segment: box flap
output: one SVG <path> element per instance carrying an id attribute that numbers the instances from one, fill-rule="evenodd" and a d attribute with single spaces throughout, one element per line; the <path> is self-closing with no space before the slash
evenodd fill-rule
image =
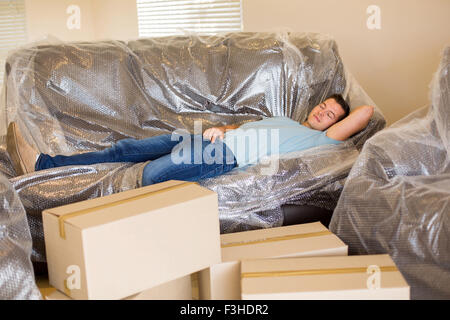
<path id="1" fill-rule="evenodd" d="M 379 254 L 375 255 L 340 256 L 332 256 L 296 258 L 270 259 L 265 260 L 261 259 L 247 260 L 242 261 L 241 270 L 242 273 L 261 272 L 272 272 L 312 270 L 331 270 L 343 268 L 366 268 L 370 265 L 373 265 L 395 267 L 395 264 L 388 254 Z"/>
<path id="2" fill-rule="evenodd" d="M 243 245 L 251 245 L 264 242 L 280 241 L 304 237 L 310 237 L 333 234 L 328 229 L 319 222 L 312 222 L 314 223 L 309 223 L 287 226 L 271 228 L 224 234 L 221 235 L 221 247 L 226 248 Z"/>
<path id="3" fill-rule="evenodd" d="M 134 189 L 121 192 L 96 198 L 86 200 L 56 207 L 43 210 L 43 214 L 51 214 L 58 217 L 73 212 L 92 208 L 103 205 L 109 203 L 126 199 L 143 194 L 163 189 L 169 187 L 186 183 L 185 181 L 172 180 L 161 183 Z"/>
<path id="4" fill-rule="evenodd" d="M 341 256 L 305 258 L 295 258 L 248 260 L 242 261 L 241 266 L 242 292 L 247 294 L 309 292 L 343 290 L 369 290 L 367 282 L 372 273 L 372 268 L 377 268 L 381 283 L 379 288 L 404 288 L 409 290 L 409 286 L 395 265 L 389 255 L 385 254 L 375 255 Z"/>
<path id="5" fill-rule="evenodd" d="M 43 214 L 51 214 L 57 216 L 60 222 L 61 237 L 65 238 L 64 227 L 64 223 L 68 223 L 81 229 L 112 222 L 146 212 L 155 210 L 206 196 L 215 195 L 214 192 L 199 186 L 197 183 L 171 180 L 166 182 L 106 196 L 46 210 Z"/>

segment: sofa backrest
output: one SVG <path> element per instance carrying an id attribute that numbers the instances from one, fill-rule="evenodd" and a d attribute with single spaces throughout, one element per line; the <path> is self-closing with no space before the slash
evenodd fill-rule
<path id="1" fill-rule="evenodd" d="M 41 152 L 58 153 L 101 149 L 120 139 L 130 137 L 140 138 L 170 132 L 176 129 L 185 129 L 193 133 L 195 120 L 202 120 L 203 130 L 212 126 L 256 120 L 266 116 L 284 115 L 298 121 L 303 121 L 313 106 L 332 93 L 343 93 L 348 85 L 345 76 L 344 68 L 334 40 L 324 35 L 308 33 L 276 34 L 269 33 L 232 33 L 225 36 L 202 37 L 198 36 L 178 36 L 130 41 L 126 43 L 114 41 L 86 43 L 67 43 L 33 47 L 19 51 L 9 59 L 11 70 L 7 85 L 7 121 L 19 121 L 22 128 L 27 128 L 29 137 L 33 140 Z M 380 117 L 362 135 L 368 137 L 384 126 L 384 118 Z"/>

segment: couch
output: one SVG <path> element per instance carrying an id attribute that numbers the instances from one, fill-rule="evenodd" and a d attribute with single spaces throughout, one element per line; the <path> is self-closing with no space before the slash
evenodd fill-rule
<path id="1" fill-rule="evenodd" d="M 200 121 L 203 130 L 211 127 L 283 115 L 302 122 L 314 106 L 332 93 L 341 93 L 352 108 L 362 104 L 375 105 L 343 64 L 336 42 L 328 36 L 314 33 L 242 33 L 213 36 L 188 35 L 134 40 L 129 42 L 109 41 L 69 43 L 61 42 L 35 43 L 11 53 L 7 59 L 4 90 L 0 118 L 4 132 L 0 132 L 0 172 L 7 177 L 18 193 L 26 211 L 33 241 L 32 260 L 35 265 L 46 262 L 41 213 L 44 209 L 140 187 L 140 180 L 145 163 L 110 163 L 49 169 L 20 176 L 15 173 L 5 148 L 6 127 L 12 120 L 17 122 L 26 139 L 42 152 L 50 154 L 69 154 L 102 149 L 123 138 L 142 138 L 183 129 L 193 132 L 196 121 Z M 320 220 L 327 224 L 344 186 L 345 180 L 365 141 L 386 126 L 384 117 L 376 106 L 374 115 L 366 128 L 340 145 L 324 146 L 282 156 L 277 163 L 278 170 L 270 175 L 261 173 L 267 163 L 236 169 L 224 175 L 198 182 L 218 194 L 221 233 L 279 226 L 286 224 Z"/>

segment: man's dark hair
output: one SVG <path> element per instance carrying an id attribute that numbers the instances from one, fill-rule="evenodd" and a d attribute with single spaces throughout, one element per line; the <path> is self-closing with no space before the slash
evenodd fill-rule
<path id="1" fill-rule="evenodd" d="M 344 116 L 341 117 L 338 121 L 339 121 L 343 119 L 349 115 L 350 111 L 350 107 L 344 99 L 341 94 L 333 94 L 324 100 L 331 99 L 333 99 L 341 106 L 344 111 Z"/>

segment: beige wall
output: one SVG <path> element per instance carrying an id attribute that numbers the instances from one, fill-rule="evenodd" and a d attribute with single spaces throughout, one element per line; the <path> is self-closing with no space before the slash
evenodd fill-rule
<path id="1" fill-rule="evenodd" d="M 89 41 L 94 40 L 94 30 L 93 19 L 92 0 L 25 0 L 27 28 L 28 41 L 31 42 L 44 40 L 49 36 L 54 37 L 62 41 Z M 70 5 L 78 5 L 81 11 L 80 20 L 80 29 L 75 29 L 69 30 L 66 25 L 68 17 L 71 15 L 65 12 Z"/>
<path id="2" fill-rule="evenodd" d="M 244 31 L 272 31 L 285 27 L 295 31 L 306 31 L 328 33 L 336 39 L 345 64 L 383 112 L 389 124 L 418 108 L 428 103 L 428 87 L 432 77 L 438 66 L 441 51 L 445 44 L 450 45 L 450 20 L 448 16 L 450 9 L 450 0 L 264 0 L 243 0 L 243 20 Z M 41 40 L 49 34 L 63 41 L 98 40 L 106 39 L 127 40 L 138 38 L 136 0 L 26 0 L 27 27 L 29 41 Z M 69 30 L 66 26 L 67 17 L 66 8 L 72 4 L 79 5 L 81 10 L 81 30 Z M 381 30 L 367 30 L 366 23 L 369 16 L 366 12 L 367 7 L 373 4 L 381 8 Z"/>
<path id="3" fill-rule="evenodd" d="M 120 40 L 125 40 L 136 39 L 138 36 L 138 29 L 136 0 L 25 0 L 28 40 L 30 42 L 43 40 L 48 36 L 54 37 L 62 41 L 89 41 L 109 39 Z M 70 15 L 66 11 L 70 5 L 77 5 L 80 7 L 81 17 L 80 29 L 68 29 L 66 23 Z"/>
<path id="4" fill-rule="evenodd" d="M 285 26 L 293 31 L 307 31 L 327 33 L 336 39 L 345 64 L 385 115 L 389 125 L 395 121 L 428 103 L 428 86 L 438 66 L 441 52 L 445 45 L 450 45 L 450 0 L 314 0 L 243 0 L 244 31 L 273 31 Z M 381 30 L 369 30 L 365 24 L 370 15 L 365 11 L 369 5 L 378 5 L 381 10 Z"/>
<path id="5" fill-rule="evenodd" d="M 109 39 L 118 40 L 129 40 L 138 38 L 138 30 L 137 11 L 136 0 L 93 0 L 94 24 L 94 35 L 97 40 Z"/>

